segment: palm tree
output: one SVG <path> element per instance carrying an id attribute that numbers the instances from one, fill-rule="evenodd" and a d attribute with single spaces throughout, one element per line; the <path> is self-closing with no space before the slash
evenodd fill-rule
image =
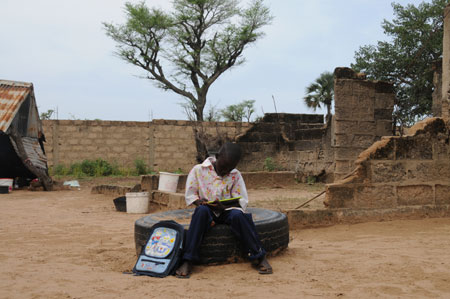
<path id="1" fill-rule="evenodd" d="M 312 83 L 306 87 L 306 96 L 303 98 L 307 106 L 314 109 L 314 112 L 317 108 L 321 108 L 321 104 L 326 105 L 327 109 L 327 119 L 331 114 L 331 106 L 334 96 L 334 77 L 333 73 L 325 71 Z"/>

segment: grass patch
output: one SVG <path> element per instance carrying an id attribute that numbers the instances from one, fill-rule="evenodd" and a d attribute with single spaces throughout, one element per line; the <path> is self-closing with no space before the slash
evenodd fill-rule
<path id="1" fill-rule="evenodd" d="M 134 167 L 119 167 L 116 162 L 111 163 L 105 160 L 101 159 L 89 160 L 87 159 L 82 161 L 71 164 L 67 166 L 60 164 L 50 168 L 49 171 L 50 176 L 53 176 L 57 178 L 65 177 L 82 178 L 89 178 L 115 176 L 136 176 L 148 174 L 154 174 L 141 158 L 134 161 Z"/>

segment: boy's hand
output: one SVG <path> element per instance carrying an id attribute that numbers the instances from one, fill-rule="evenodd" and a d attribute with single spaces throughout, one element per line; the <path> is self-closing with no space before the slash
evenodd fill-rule
<path id="1" fill-rule="evenodd" d="M 208 200 L 204 198 L 200 198 L 202 199 L 199 199 L 193 202 L 194 205 L 198 206 L 207 204 Z"/>
<path id="2" fill-rule="evenodd" d="M 208 207 L 209 205 L 213 210 L 222 212 L 226 207 L 218 200 L 220 199 L 217 199 L 213 202 L 208 203 Z"/>

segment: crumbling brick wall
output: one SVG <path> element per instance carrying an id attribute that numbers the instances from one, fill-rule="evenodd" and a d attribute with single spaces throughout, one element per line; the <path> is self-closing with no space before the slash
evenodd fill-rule
<path id="1" fill-rule="evenodd" d="M 263 170 L 267 166 L 266 159 L 271 159 L 275 167 L 284 170 L 295 171 L 298 175 L 299 181 L 305 181 L 308 176 L 319 176 L 325 180 L 332 180 L 333 150 L 331 147 L 331 127 L 324 123 L 324 119 L 322 115 L 303 114 L 269 113 L 264 116 L 264 118 L 241 136 L 237 137 L 236 141 L 241 145 L 244 153 L 243 159 L 240 163 L 240 168 L 250 171 Z"/>
<path id="2" fill-rule="evenodd" d="M 365 80 L 365 76 L 356 73 L 352 70 L 348 68 L 336 68 L 335 73 L 335 85 L 334 89 L 335 97 L 335 115 L 333 125 L 333 136 L 332 145 L 334 149 L 335 170 L 334 175 L 336 179 L 342 178 L 354 169 L 354 162 L 359 154 L 383 136 L 388 136 L 392 135 L 392 115 L 395 97 L 392 84 L 386 82 Z"/>
<path id="3" fill-rule="evenodd" d="M 432 118 L 416 124 L 412 129 L 412 136 L 397 136 L 387 137 L 377 142 L 361 154 L 356 162 L 356 168 L 350 176 L 326 187 L 326 198 L 325 203 L 331 208 L 393 208 L 420 205 L 450 205 L 450 122 L 446 122 L 440 118 Z"/>

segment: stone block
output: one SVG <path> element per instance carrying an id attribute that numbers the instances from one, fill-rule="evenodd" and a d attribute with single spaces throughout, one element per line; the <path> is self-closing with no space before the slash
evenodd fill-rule
<path id="1" fill-rule="evenodd" d="M 80 140 L 80 144 L 85 146 L 93 143 L 95 140 L 84 138 Z"/>
<path id="2" fill-rule="evenodd" d="M 331 184 L 326 186 L 326 197 L 325 201 L 329 208 L 347 208 L 354 207 L 354 187 L 350 185 Z"/>
<path id="3" fill-rule="evenodd" d="M 320 143 L 316 142 L 318 141 L 306 140 L 299 140 L 292 143 L 292 144 L 295 151 L 297 151 L 314 150 L 315 148 L 320 146 Z"/>
<path id="4" fill-rule="evenodd" d="M 360 99 L 354 100 L 354 104 L 346 107 L 335 107 L 335 116 L 337 120 L 372 120 L 374 117 L 374 112 L 372 106 L 365 103 L 361 103 Z"/>
<path id="5" fill-rule="evenodd" d="M 391 208 L 396 206 L 395 186 L 387 185 L 370 185 L 366 186 L 358 186 L 355 191 L 355 208 Z"/>
<path id="6" fill-rule="evenodd" d="M 371 169 L 371 181 L 374 183 L 384 183 L 399 182 L 405 179 L 406 175 L 407 175 L 406 170 L 404 166 L 401 162 L 393 161 L 379 162 L 381 161 L 372 161 L 370 169 Z"/>
<path id="7" fill-rule="evenodd" d="M 408 159 L 431 160 L 433 155 L 432 147 L 432 143 L 428 140 L 424 138 L 414 137 L 409 136 L 403 138 L 395 139 L 396 147 L 395 156 L 397 160 Z"/>
<path id="8" fill-rule="evenodd" d="M 74 145 L 78 145 L 80 142 L 81 141 L 76 138 L 71 138 L 73 139 L 69 139 L 67 143 L 72 146 Z"/>
<path id="9" fill-rule="evenodd" d="M 63 126 L 65 127 L 61 127 L 61 131 L 66 132 L 73 133 L 78 131 L 78 128 L 74 126 Z"/>
<path id="10" fill-rule="evenodd" d="M 308 129 L 304 130 L 296 130 L 294 136 L 295 136 L 295 140 L 314 140 L 321 139 L 324 133 L 324 130 L 322 129 Z"/>
<path id="11" fill-rule="evenodd" d="M 407 160 L 403 160 L 407 174 L 406 179 L 419 183 L 428 182 L 436 180 L 439 180 L 438 170 L 436 168 L 436 163 L 431 160 L 427 161 Z"/>
<path id="12" fill-rule="evenodd" d="M 444 138 L 442 139 L 439 138 L 438 140 L 434 140 L 432 147 L 433 149 L 433 159 L 436 160 L 450 160 L 450 146 L 448 143 L 448 138 L 446 141 Z"/>
<path id="13" fill-rule="evenodd" d="M 375 109 L 374 112 L 374 119 L 377 120 L 391 120 L 392 118 L 392 109 Z"/>
<path id="14" fill-rule="evenodd" d="M 392 136 L 392 121 L 390 120 L 378 120 L 376 123 L 376 136 L 382 137 L 383 136 Z"/>
<path id="15" fill-rule="evenodd" d="M 151 197 L 150 201 L 151 203 L 155 203 L 162 206 L 166 206 L 167 207 L 169 203 L 169 193 L 165 192 L 158 191 L 154 191 L 151 193 Z"/>
<path id="16" fill-rule="evenodd" d="M 172 210 L 175 209 L 182 209 L 186 208 L 186 203 L 184 195 L 179 193 L 169 193 L 168 204 L 168 208 Z"/>
<path id="17" fill-rule="evenodd" d="M 337 147 L 339 148 L 335 148 L 335 154 L 336 160 L 355 160 L 364 149 L 364 148 L 344 147 Z"/>
<path id="18" fill-rule="evenodd" d="M 435 186 L 436 205 L 450 205 L 450 184 L 448 185 L 441 185 L 439 184 Z"/>
<path id="19" fill-rule="evenodd" d="M 375 91 L 376 93 L 387 94 L 392 94 L 394 93 L 394 89 L 393 84 L 385 81 L 377 81 L 375 84 Z"/>
<path id="20" fill-rule="evenodd" d="M 281 138 L 279 133 L 260 132 L 256 133 L 257 132 L 253 133 L 255 135 L 255 139 L 259 141 L 260 142 L 276 142 Z"/>
<path id="21" fill-rule="evenodd" d="M 434 167 L 436 170 L 438 178 L 442 181 L 446 181 L 450 182 L 450 159 L 448 160 L 439 160 L 435 162 L 435 166 Z"/>
<path id="22" fill-rule="evenodd" d="M 350 146 L 352 141 L 353 135 L 345 134 L 335 134 L 334 142 L 334 146 L 339 147 L 348 147 Z"/>
<path id="23" fill-rule="evenodd" d="M 376 137 L 373 135 L 369 135 L 355 134 L 350 145 L 351 147 L 360 148 L 367 148 L 371 146 L 376 140 Z"/>
<path id="24" fill-rule="evenodd" d="M 348 135 L 354 132 L 356 127 L 357 127 L 358 123 L 357 121 L 342 121 L 336 120 L 335 123 L 335 134 L 348 134 Z"/>
<path id="25" fill-rule="evenodd" d="M 434 203 L 434 199 L 432 186 L 428 185 L 411 185 L 407 186 L 397 186 L 398 205 L 406 206 L 411 205 L 429 205 Z"/>
<path id="26" fill-rule="evenodd" d="M 391 114 L 393 109 L 395 100 L 395 96 L 394 94 L 390 94 L 376 93 L 375 96 L 375 109 L 387 109 L 391 110 Z"/>
<path id="27" fill-rule="evenodd" d="M 376 131 L 376 122 L 374 121 L 369 120 L 367 121 L 359 121 L 355 129 L 354 133 L 357 134 L 364 134 L 373 135 Z"/>
<path id="28" fill-rule="evenodd" d="M 261 151 L 265 153 L 273 153 L 277 152 L 277 147 L 275 143 L 271 143 L 265 142 L 263 143 L 261 143 Z"/>
<path id="29" fill-rule="evenodd" d="M 354 164 L 352 161 L 346 160 L 336 160 L 335 163 L 335 172 L 338 173 L 342 174 L 346 174 L 353 170 Z"/>

